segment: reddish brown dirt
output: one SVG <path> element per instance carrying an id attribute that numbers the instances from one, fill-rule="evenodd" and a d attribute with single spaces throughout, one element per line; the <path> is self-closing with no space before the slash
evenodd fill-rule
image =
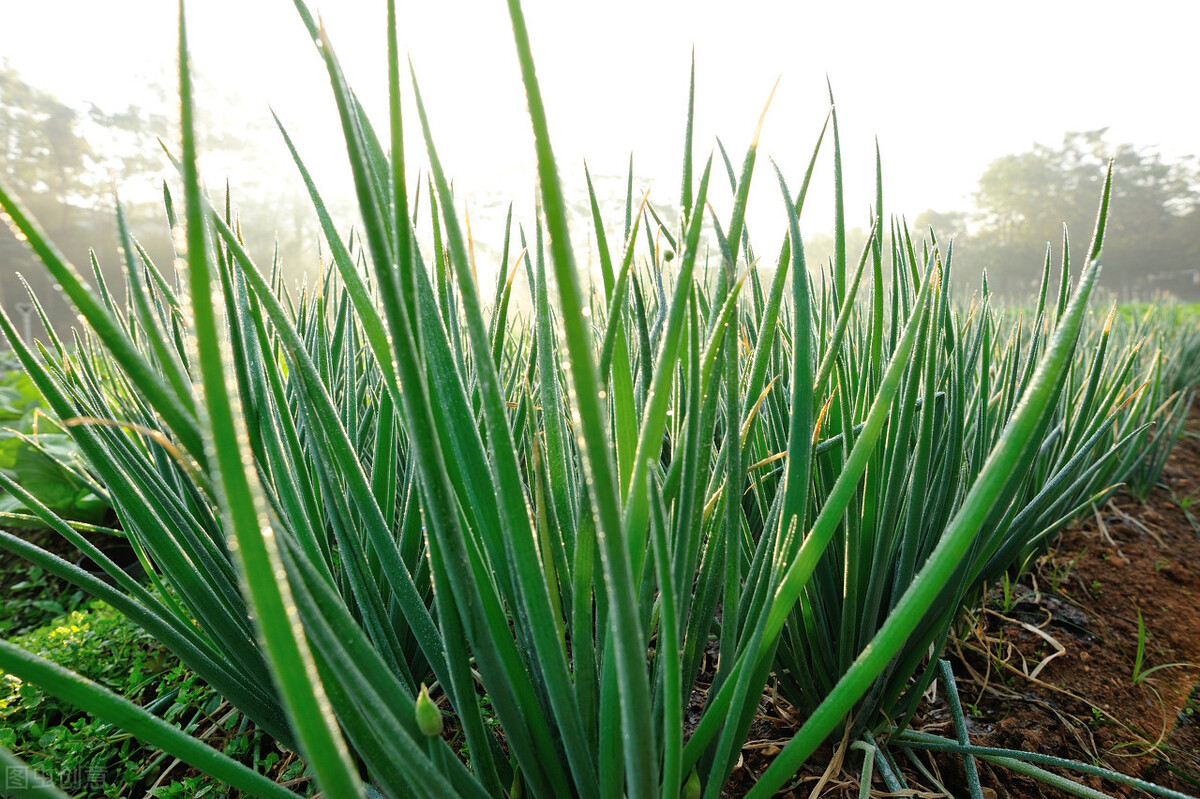
<path id="1" fill-rule="evenodd" d="M 962 645 L 966 663 L 987 666 L 979 651 L 1021 653 L 1033 665 L 1048 646 L 1019 623 L 1036 625 L 1063 645 L 1066 651 L 1046 666 L 1035 682 L 1012 668 L 1021 658 L 1011 654 L 997 686 L 977 689 L 983 714 L 979 743 L 1095 760 L 1111 767 L 1194 795 L 1200 786 L 1200 740 L 1194 690 L 1200 658 L 1200 536 L 1186 510 L 1191 500 L 1200 497 L 1200 442 L 1188 434 L 1176 448 L 1163 475 L 1162 484 L 1143 505 L 1121 495 L 1087 521 L 1065 532 L 1028 582 L 1030 600 L 999 616 L 992 608 Z M 1135 683 L 1132 675 L 1137 656 L 1139 611 L 1145 628 L 1142 671 L 1173 662 Z M 1061 795 L 1018 783 L 1021 796 Z M 1124 795 L 1116 786 L 1092 782 L 1093 787 Z M 1200 414 L 1194 411 L 1188 430 L 1200 430 Z"/>
<path id="2" fill-rule="evenodd" d="M 1200 521 L 1187 513 L 1191 500 L 1200 498 L 1200 411 L 1193 410 L 1186 434 L 1172 454 L 1158 487 L 1144 505 L 1122 494 L 1080 524 L 1066 530 L 1005 607 L 995 590 L 973 629 L 958 642 L 958 669 L 971 675 L 961 687 L 964 701 L 977 706 L 972 742 L 1088 761 L 1192 795 L 1200 791 L 1200 694 L 1196 693 L 1200 650 Z M 993 770 L 988 776 L 1000 796 L 1058 797 L 1067 795 Z M 1141 671 L 1162 667 L 1135 682 L 1139 612 L 1145 629 Z M 1145 795 L 1096 778 L 1084 781 L 1092 787 L 1120 796 Z M 1056 641 L 1064 649 L 1033 679 L 1029 675 L 1056 648 L 1033 629 Z"/>
<path id="3" fill-rule="evenodd" d="M 1193 409 L 1185 434 L 1173 452 L 1158 487 L 1144 505 L 1123 492 L 1091 516 L 1062 533 L 1052 548 L 1006 596 L 997 588 L 951 644 L 950 653 L 973 744 L 1046 754 L 1089 763 L 1157 783 L 1188 795 L 1200 796 L 1200 409 Z M 757 740 L 754 729 L 727 796 L 741 796 L 769 763 L 777 738 L 782 745 L 790 733 L 786 706 L 764 699 Z M 928 775 L 912 767 L 904 772 L 915 797 L 966 796 L 960 759 L 950 756 L 922 757 Z M 1069 794 L 981 762 L 981 781 L 989 798 L 1056 799 Z M 924 704 L 912 726 L 942 735 L 952 735 L 948 712 L 940 696 Z M 828 748 L 816 754 L 785 797 L 809 797 L 832 754 Z M 857 797 L 856 764 L 835 770 L 818 797 Z M 1079 778 L 1086 785 L 1117 797 L 1149 795 L 1100 778 Z M 1141 672 L 1169 663 L 1134 683 L 1139 611 L 1145 628 Z M 871 796 L 887 796 L 877 778 Z"/>

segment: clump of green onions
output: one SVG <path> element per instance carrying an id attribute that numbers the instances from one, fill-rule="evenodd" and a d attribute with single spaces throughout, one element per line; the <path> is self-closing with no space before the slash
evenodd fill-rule
<path id="1" fill-rule="evenodd" d="M 843 213 L 832 263 L 810 271 L 798 221 L 814 168 L 794 190 L 773 170 L 789 223 L 767 282 L 744 226 L 758 136 L 737 172 L 725 161 L 735 201 L 728 220 L 706 213 L 713 158 L 695 168 L 690 107 L 677 213 L 628 196 L 624 241 L 610 243 L 594 192 L 590 201 L 600 269 L 595 288 L 578 267 L 525 23 L 517 0 L 508 3 L 536 143 L 541 209 L 529 236 L 508 226 L 497 286 L 485 304 L 415 79 L 412 94 L 430 165 L 430 197 L 421 211 L 407 186 L 395 4 L 388 0 L 389 116 L 380 136 L 345 79 L 328 37 L 302 0 L 295 2 L 333 86 L 363 227 L 351 240 L 338 230 L 282 122 L 279 128 L 310 193 L 331 257 L 318 289 L 296 294 L 242 243 L 231 206 L 214 207 L 199 187 L 185 23 L 179 22 L 182 205 L 166 195 L 177 251 L 171 270 L 153 262 L 116 212 L 125 265 L 124 297 L 101 281 L 93 290 L 3 186 L 0 204 L 88 324 L 71 345 L 53 336 L 35 353 L 1 315 L 0 327 L 55 413 L 66 421 L 153 583 L 138 584 L 12 481 L 0 483 L 112 575 L 112 586 L 5 532 L 0 545 L 84 587 L 137 621 L 271 735 L 304 753 L 325 796 L 365 797 L 366 787 L 390 796 L 718 796 L 733 769 L 765 687 L 775 679 L 807 717 L 750 794 L 768 797 L 847 719 L 861 737 L 902 728 L 937 666 L 932 659 L 964 605 L 1007 569 L 1020 568 L 1050 532 L 1145 463 L 1149 430 L 1176 388 L 1130 335 L 1114 348 L 1108 327 L 1088 319 L 1109 203 L 1107 182 L 1092 243 L 1076 272 L 1064 239 L 1052 297 L 1050 257 L 1034 312 L 1007 320 L 984 287 L 967 307 L 952 293 L 952 248 L 886 223 L 879 193 L 868 243 L 856 262 L 845 250 Z M 98 688 L 0 642 L 0 668 L 37 682 L 253 795 L 289 793 Z M 699 722 L 685 742 L 683 718 L 712 635 L 720 655 Z M 528 274 L 533 308 L 525 321 L 510 312 L 513 269 Z M 425 684 L 444 694 L 460 736 L 448 741 Z M 424 212 L 434 228 L 432 252 L 414 234 Z M 836 113 L 811 156 L 814 164 L 829 126 L 841 175 Z"/>

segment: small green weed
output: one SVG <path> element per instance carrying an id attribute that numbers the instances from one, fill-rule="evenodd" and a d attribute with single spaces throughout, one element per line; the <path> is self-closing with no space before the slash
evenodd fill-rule
<path id="1" fill-rule="evenodd" d="M 0 601 L 0 636 L 11 637 L 39 628 L 68 613 L 80 609 L 88 600 L 87 593 L 74 588 L 47 574 L 39 567 L 13 561 L 11 569 L 0 570 L 0 585 L 8 584 Z"/>
<path id="2" fill-rule="evenodd" d="M 1163 664 L 1143 670 L 1147 633 L 1143 617 L 1139 608 L 1137 608 L 1137 646 L 1131 678 L 1134 685 L 1137 685 L 1148 679 L 1149 675 L 1163 669 L 1192 665 L 1184 662 L 1176 662 Z"/>
<path id="3" fill-rule="evenodd" d="M 1010 579 L 1010 575 L 1006 572 L 1002 575 L 1001 584 L 1001 608 L 1003 613 L 1007 615 L 1014 609 L 1018 601 L 1018 597 L 1016 591 L 1017 585 L 1015 580 Z"/>
<path id="4" fill-rule="evenodd" d="M 1196 496 L 1190 495 L 1178 498 L 1172 490 L 1172 498 L 1188 520 L 1193 532 L 1200 534 L 1200 522 L 1191 509 L 1197 500 Z"/>
<path id="5" fill-rule="evenodd" d="M 1081 552 L 1069 561 L 1065 562 L 1053 555 L 1047 557 L 1045 561 L 1046 567 L 1043 572 L 1051 594 L 1057 594 L 1067 582 L 1080 558 L 1088 551 L 1085 547 Z"/>
<path id="6" fill-rule="evenodd" d="M 168 721 L 197 734 L 232 757 L 251 762 L 264 771 L 281 770 L 280 778 L 301 779 L 305 764 L 294 757 L 285 763 L 274 741 L 260 732 L 156 641 L 108 605 L 96 599 L 46 625 L 13 637 L 14 643 L 77 672 L 141 704 Z M 167 797 L 225 797 L 233 794 L 206 776 L 197 777 L 188 767 L 144 745 L 120 729 L 72 708 L 34 685 L 0 671 L 0 744 L 18 754 L 33 768 L 52 778 L 61 787 L 76 797 L 119 797 L 142 795 L 153 787 L 149 795 Z M 45 580 L 34 569 L 28 575 L 31 586 Z"/>
<path id="7" fill-rule="evenodd" d="M 65 705 L 39 688 L 6 674 L 0 676 L 0 742 L 26 759 L 30 766 L 52 777 L 62 787 L 72 791 L 86 790 L 86 796 L 117 796 L 139 776 L 131 765 L 144 758 L 141 746 L 122 731 Z M 82 609 L 68 613 L 52 623 L 13 638 L 17 644 L 76 671 L 93 680 L 144 703 L 172 686 L 160 678 L 169 672 L 170 655 L 159 644 L 103 602 L 94 601 Z"/>

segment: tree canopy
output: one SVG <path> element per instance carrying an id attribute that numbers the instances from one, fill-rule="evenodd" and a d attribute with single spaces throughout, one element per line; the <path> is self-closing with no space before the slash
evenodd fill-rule
<path id="1" fill-rule="evenodd" d="M 1200 165 L 1195 157 L 1166 162 L 1157 151 L 1128 144 L 1111 145 L 1105 138 L 1106 129 L 1067 133 L 1059 146 L 1035 144 L 1031 150 L 998 158 L 991 163 L 979 180 L 974 212 L 965 214 L 927 212 L 916 219 L 918 229 L 932 224 L 939 236 L 956 235 L 956 253 L 972 271 L 986 268 L 990 286 L 1015 297 L 1026 296 L 1039 278 L 1048 245 L 1059 258 L 1065 222 L 1073 251 L 1077 256 L 1089 243 L 1108 159 L 1113 159 L 1114 179 L 1109 227 L 1104 248 L 1105 286 L 1127 299 L 1149 299 L 1166 291 L 1185 299 L 1200 299 Z"/>
<path id="2" fill-rule="evenodd" d="M 169 267 L 172 252 L 162 202 L 162 181 L 175 178 L 158 141 L 176 141 L 171 120 L 141 104 L 110 111 L 94 105 L 75 108 L 25 81 L 19 73 L 0 60 L 0 177 L 30 210 L 69 259 L 87 274 L 92 251 L 104 274 L 119 280 L 114 213 L 114 189 L 118 192 L 135 236 L 161 267 Z M 269 259 L 277 247 L 284 267 L 299 268 L 316 263 L 318 225 L 296 176 L 265 175 L 249 170 L 233 188 L 234 197 L 247 200 L 240 210 L 250 250 Z M 16 239 L 6 233 L 0 236 L 0 304 L 15 318 L 28 295 L 17 274 L 25 278 L 63 333 L 75 317 L 34 258 Z M 256 161 L 260 139 L 276 133 L 254 123 L 266 114 L 255 115 L 232 105 L 221 110 L 240 119 L 238 126 L 210 116 L 201 120 L 205 151 L 233 161 Z M 150 91 L 166 98 L 167 91 L 151 86 Z"/>

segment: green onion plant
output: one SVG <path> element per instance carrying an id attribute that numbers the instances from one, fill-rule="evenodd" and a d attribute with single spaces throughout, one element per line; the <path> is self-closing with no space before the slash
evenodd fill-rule
<path id="1" fill-rule="evenodd" d="M 0 486 L 109 572 L 109 584 L 3 531 L 0 546 L 81 586 L 137 621 L 281 744 L 301 751 L 325 796 L 717 797 L 731 774 L 765 688 L 776 681 L 805 720 L 750 793 L 767 797 L 786 784 L 820 744 L 849 725 L 862 750 L 903 729 L 938 665 L 934 658 L 962 609 L 1005 571 L 1019 569 L 1065 520 L 1103 498 L 1145 462 L 1151 422 L 1178 419 L 1181 385 L 1139 347 L 1141 328 L 1113 341 L 1112 326 L 1090 316 L 1109 204 L 1106 182 L 1091 246 L 1073 262 L 1065 237 L 1033 310 L 1016 318 L 996 308 L 984 282 L 968 306 L 955 301 L 952 247 L 886 220 L 880 189 L 864 250 L 846 252 L 837 112 L 820 132 L 808 170 L 796 184 L 758 163 L 757 132 L 738 170 L 694 153 L 691 85 L 678 206 L 628 194 L 624 239 L 611 241 L 588 175 L 598 279 L 576 264 L 561 182 L 520 3 L 508 2 L 538 159 L 539 210 L 528 231 L 509 218 L 496 287 L 484 294 L 415 78 L 403 89 L 394 0 L 388 0 L 389 117 L 376 129 L 343 75 L 329 36 L 303 0 L 295 4 L 329 76 L 362 221 L 352 234 L 338 229 L 283 121 L 277 121 L 321 223 L 330 259 L 315 288 L 292 290 L 269 255 L 247 251 L 231 201 L 211 203 L 198 177 L 186 26 L 178 27 L 182 142 L 169 153 L 179 180 L 163 197 L 176 248 L 172 264 L 154 263 L 116 210 L 126 285 L 92 284 L 60 254 L 10 191 L 0 185 L 0 206 L 78 310 L 85 329 L 30 347 L 3 315 L 0 328 L 49 405 L 76 442 L 149 576 L 147 585 L 130 578 L 63 520 L 0 472 Z M 253 796 L 289 793 L 88 683 L 0 642 L 0 668 L 61 694 Z M 825 137 L 832 137 L 839 234 L 829 264 L 808 263 L 799 220 Z M 755 252 L 744 219 L 754 176 L 777 189 L 789 226 L 770 251 Z M 429 167 L 424 204 L 408 184 L 402 113 L 417 114 Z M 708 201 L 712 181 L 727 177 L 735 198 L 730 215 L 718 218 Z M 528 276 L 530 311 L 521 316 L 512 307 L 515 273 Z M 702 686 L 697 679 L 711 645 L 720 654 Z M 704 710 L 685 736 L 684 711 L 695 700 Z M 415 235 L 428 222 L 431 247 Z"/>

